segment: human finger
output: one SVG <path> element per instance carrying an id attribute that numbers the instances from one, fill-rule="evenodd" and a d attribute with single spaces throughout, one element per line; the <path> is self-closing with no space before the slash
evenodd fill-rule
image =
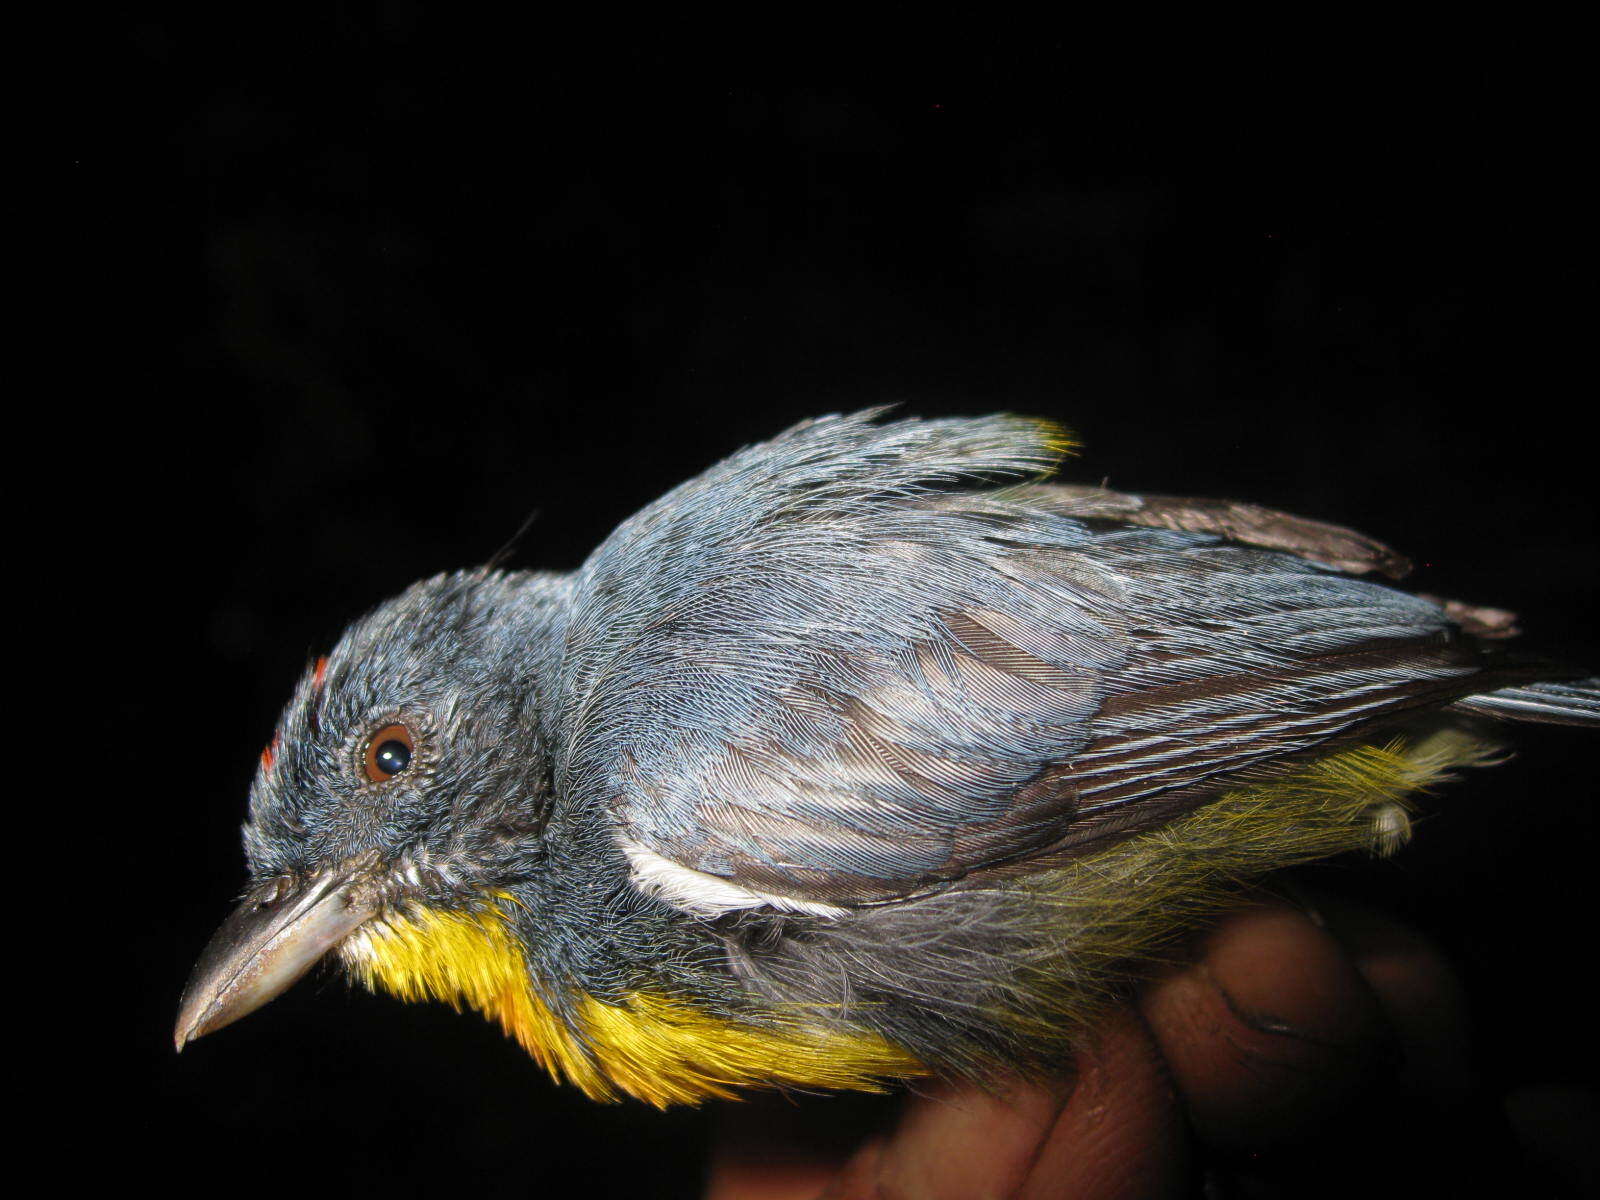
<path id="1" fill-rule="evenodd" d="M 1264 902 L 1232 914 L 1200 939 L 1195 961 L 1146 987 L 1138 1004 L 1170 1069 L 1197 1134 L 1210 1146 L 1253 1149 L 1290 1142 L 1313 1133 L 1395 1061 L 1394 1033 L 1373 990 L 1334 937 L 1304 913 L 1281 904 Z"/>

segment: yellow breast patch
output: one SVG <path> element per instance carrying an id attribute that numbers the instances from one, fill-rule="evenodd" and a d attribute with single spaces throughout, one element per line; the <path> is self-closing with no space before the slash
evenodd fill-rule
<path id="1" fill-rule="evenodd" d="M 623 1093 L 659 1106 L 734 1097 L 747 1088 L 788 1086 L 813 1089 L 882 1091 L 886 1081 L 927 1073 L 914 1057 L 879 1037 L 780 1014 L 758 1026 L 704 1013 L 679 1000 L 635 991 L 617 1005 L 582 996 L 570 1021 L 559 1016 L 540 995 L 510 926 L 507 907 L 516 901 L 502 893 L 476 912 L 418 909 L 377 919 L 347 941 L 342 953 L 354 976 L 366 986 L 409 1001 L 436 1000 L 476 1011 L 497 1022 L 558 1080 L 571 1081 L 593 1099 L 613 1100 Z"/>

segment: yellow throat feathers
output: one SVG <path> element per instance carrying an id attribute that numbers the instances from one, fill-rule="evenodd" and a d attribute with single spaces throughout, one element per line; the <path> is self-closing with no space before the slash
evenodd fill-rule
<path id="1" fill-rule="evenodd" d="M 409 1001 L 438 999 L 458 1009 L 470 1008 L 497 1022 L 558 1080 L 570 1081 L 593 1099 L 615 1100 L 623 1093 L 659 1106 L 738 1096 L 743 1089 L 786 1085 L 811 1089 L 883 1091 L 886 1081 L 926 1073 L 913 1056 L 870 1033 L 780 1015 L 765 1025 L 742 1024 L 701 1012 L 679 1001 L 635 991 L 617 1005 L 581 996 L 573 1025 L 564 1020 L 538 995 L 504 907 L 516 902 L 504 893 L 474 912 L 421 909 L 387 917 L 350 939 L 344 958 L 362 984 Z"/>

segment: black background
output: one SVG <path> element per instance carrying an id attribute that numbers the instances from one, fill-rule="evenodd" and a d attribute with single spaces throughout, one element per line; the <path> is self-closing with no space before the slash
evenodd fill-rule
<path id="1" fill-rule="evenodd" d="M 243 880 L 236 830 L 254 761 L 296 676 L 353 615 L 419 576 L 487 559 L 535 512 L 515 562 L 569 569 L 624 515 L 722 455 L 804 416 L 892 401 L 925 415 L 1010 409 L 1062 419 L 1085 443 L 1066 476 L 1136 490 L 1243 497 L 1368 530 L 1417 557 L 1419 588 L 1519 610 L 1533 642 L 1597 664 L 1594 472 L 1578 168 L 1584 138 L 1563 62 L 1485 43 L 1376 52 L 1363 36 L 1312 65 L 1313 37 L 1227 61 L 1180 50 L 1111 63 L 1097 37 L 949 28 L 936 40 L 910 12 L 889 40 L 813 28 L 493 28 L 397 5 L 317 16 L 135 22 L 115 32 L 109 70 L 80 95 L 81 132 L 60 164 L 83 273 L 73 296 L 74 362 L 95 380 L 65 402 L 48 463 L 89 483 L 94 523 L 70 539 L 90 573 L 89 604 L 116 651 L 87 668 L 105 696 L 94 720 L 138 751 L 138 769 L 100 792 L 113 834 L 98 930 L 115 930 L 120 985 L 95 996 L 96 1044 L 130 1056 L 110 1077 L 141 1169 L 158 1169 L 174 1193 L 275 1194 L 305 1172 L 348 1194 L 414 1194 L 452 1180 L 487 1198 L 569 1187 L 591 1196 L 693 1194 L 709 1116 L 593 1105 L 553 1086 L 481 1020 L 356 994 L 329 973 L 247 1021 L 174 1057 L 169 1028 L 186 969 Z M 1591 939 L 1595 793 L 1581 734 L 1531 730 L 1517 762 L 1454 787 L 1398 862 L 1330 867 L 1323 880 L 1384 902 L 1438 937 L 1459 964 L 1473 999 L 1483 1068 L 1494 1089 L 1600 1079 L 1582 958 Z"/>

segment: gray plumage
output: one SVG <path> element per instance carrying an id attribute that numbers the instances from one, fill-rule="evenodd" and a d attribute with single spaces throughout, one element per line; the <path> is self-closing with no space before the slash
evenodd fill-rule
<path id="1" fill-rule="evenodd" d="M 887 422 L 870 413 L 815 419 L 724 461 L 623 523 L 572 576 L 484 569 L 425 580 L 351 627 L 321 670 L 303 680 L 253 792 L 245 845 L 256 880 L 305 877 L 326 864 L 367 856 L 390 870 L 394 902 L 466 907 L 509 894 L 533 981 L 562 1015 L 581 994 L 606 1000 L 644 989 L 757 1022 L 776 1000 L 882 1033 L 942 1070 L 969 1071 L 1042 1053 L 1014 1019 L 1045 1019 L 1028 973 L 1061 970 L 1091 915 L 1039 887 L 1078 862 L 1347 740 L 1369 741 L 1439 711 L 1600 726 L 1600 684 L 1470 634 L 1499 628 L 1492 611 L 1433 602 L 1359 576 L 1403 573 L 1405 559 L 1361 534 L 1251 506 L 1039 484 L 1061 451 L 1051 426 L 1018 418 Z M 353 767 L 376 725 L 400 718 L 419 734 L 414 770 L 378 786 Z M 1269 845 L 1242 847 L 1217 870 L 1242 875 L 1279 865 Z M 1127 868 L 1127 911 L 1168 902 Z M 1113 987 L 1123 965 L 1085 964 L 1081 987 Z M 698 886 L 717 899 L 708 911 L 684 897 Z M 1328 853 L 1349 840 L 1307 838 Z M 1173 929 L 1202 913 L 1173 911 Z"/>
<path id="2" fill-rule="evenodd" d="M 555 786 L 568 802 L 606 807 L 623 833 L 674 861 L 761 891 L 841 903 L 882 902 L 1164 818 L 1213 780 L 1366 726 L 1538 672 L 1462 638 L 1438 605 L 1290 554 L 1237 544 L 1212 531 L 1123 524 L 1101 493 L 1072 489 L 969 490 L 983 480 L 1038 473 L 1054 461 L 1047 428 L 1014 418 L 874 424 L 862 416 L 815 420 L 731 459 L 625 522 L 579 572 L 563 667 Z M 1316 545 L 1356 536 L 1321 525 Z M 1374 561 L 1397 559 L 1366 541 Z"/>

